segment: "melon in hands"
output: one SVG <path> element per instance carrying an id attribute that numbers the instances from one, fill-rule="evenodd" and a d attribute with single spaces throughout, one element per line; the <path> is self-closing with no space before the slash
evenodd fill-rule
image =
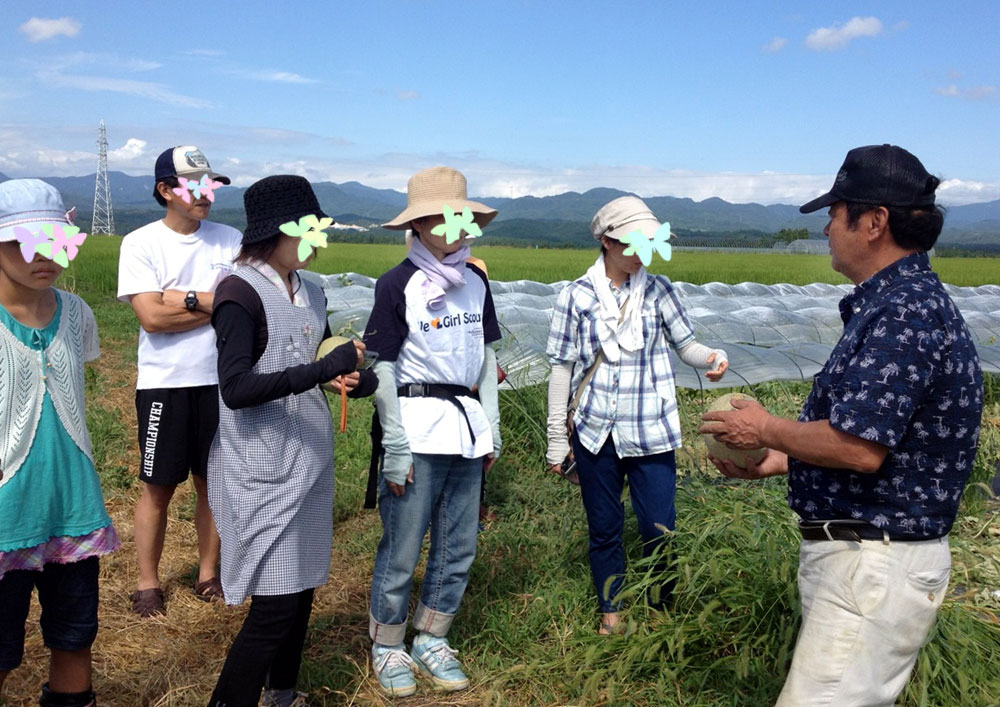
<path id="1" fill-rule="evenodd" d="M 332 336 L 325 339 L 320 343 L 316 355 L 316 361 L 324 357 L 337 347 L 349 342 L 351 340 L 346 337 L 340 336 Z M 320 385 L 325 391 L 333 393 L 335 392 L 329 382 L 325 382 Z"/>
<path id="2" fill-rule="evenodd" d="M 712 434 L 702 434 L 710 455 L 716 459 L 731 461 L 735 466 L 744 469 L 748 466 L 748 460 L 752 460 L 755 465 L 763 459 L 767 452 L 766 448 L 746 449 L 732 449 L 725 444 L 716 440 Z M 719 397 L 709 406 L 708 412 L 728 411 L 733 410 L 732 401 L 737 400 L 756 400 L 750 396 L 740 393 L 729 393 Z M 715 422 L 706 422 L 705 425 L 719 425 Z"/>

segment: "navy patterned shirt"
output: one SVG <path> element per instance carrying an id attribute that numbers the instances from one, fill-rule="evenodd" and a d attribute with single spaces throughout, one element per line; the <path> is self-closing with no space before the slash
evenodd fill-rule
<path id="1" fill-rule="evenodd" d="M 904 257 L 867 279 L 839 303 L 845 331 L 813 385 L 799 421 L 829 420 L 834 428 L 889 447 L 889 453 L 876 474 L 820 467 L 789 457 L 788 491 L 790 507 L 806 520 L 861 519 L 888 531 L 891 538 L 932 539 L 949 533 L 976 454 L 983 403 L 983 385 L 979 360 L 963 318 L 931 268 L 926 252 Z"/>

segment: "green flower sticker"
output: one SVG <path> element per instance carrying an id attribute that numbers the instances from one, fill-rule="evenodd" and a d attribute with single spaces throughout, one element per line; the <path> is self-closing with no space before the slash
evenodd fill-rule
<path id="1" fill-rule="evenodd" d="M 301 238 L 297 252 L 298 259 L 303 262 L 312 254 L 313 248 L 318 247 L 326 248 L 328 235 L 323 231 L 334 223 L 332 218 L 320 218 L 311 214 L 300 218 L 298 222 L 290 221 L 280 225 L 278 230 L 291 237 Z"/>
<path id="2" fill-rule="evenodd" d="M 473 215 L 469 207 L 465 207 L 460 214 L 456 214 L 449 206 L 445 205 L 443 211 L 445 223 L 434 227 L 430 232 L 434 235 L 445 235 L 446 243 L 451 244 L 460 238 L 463 231 L 467 233 L 468 237 L 478 237 L 482 235 L 480 227 L 475 223 Z"/>
<path id="3" fill-rule="evenodd" d="M 653 252 L 658 253 L 664 260 L 670 261 L 672 253 L 672 248 L 668 241 L 670 237 L 670 222 L 665 222 L 657 229 L 652 238 L 647 237 L 641 230 L 632 231 L 619 240 L 629 246 L 623 251 L 623 255 L 628 256 L 637 254 L 644 267 L 649 267 Z"/>

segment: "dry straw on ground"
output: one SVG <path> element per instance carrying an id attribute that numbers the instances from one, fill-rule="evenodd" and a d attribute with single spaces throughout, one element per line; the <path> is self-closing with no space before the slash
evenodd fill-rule
<path id="1" fill-rule="evenodd" d="M 190 707 L 206 705 L 231 643 L 243 622 L 249 603 L 236 608 L 197 600 L 191 589 L 197 566 L 197 540 L 193 520 L 194 491 L 189 483 L 179 487 L 170 508 L 166 543 L 159 572 L 167 600 L 167 616 L 143 620 L 130 612 L 130 600 L 138 575 L 132 532 L 132 515 L 139 488 L 107 493 L 106 505 L 123 543 L 119 551 L 101 560 L 101 584 L 100 630 L 93 649 L 94 683 L 101 707 Z M 377 515 L 370 513 L 350 519 L 336 527 L 329 583 L 317 590 L 306 651 L 312 658 L 342 661 L 354 666 L 356 691 L 350 694 L 317 687 L 310 695 L 310 705 L 389 704 L 378 691 L 368 668 L 367 603 L 373 556 L 357 557 L 336 542 L 337 536 L 346 537 L 379 523 Z M 116 383 L 106 391 L 100 403 L 112 410 L 129 429 L 128 448 L 115 457 L 135 477 L 138 464 L 134 402 L 135 364 L 129 364 L 118 350 L 106 345 L 96 369 L 105 381 Z M 33 597 L 23 664 L 7 678 L 2 698 L 8 707 L 36 706 L 41 684 L 47 679 L 48 650 L 44 647 L 38 624 L 39 606 Z M 475 685 L 469 692 L 450 696 L 428 694 L 407 700 L 407 705 L 469 705 L 481 702 Z M 123 369 L 132 371 L 129 377 L 121 376 Z"/>

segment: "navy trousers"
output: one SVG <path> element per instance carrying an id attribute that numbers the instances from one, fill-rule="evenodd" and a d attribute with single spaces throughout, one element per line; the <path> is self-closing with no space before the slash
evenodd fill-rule
<path id="1" fill-rule="evenodd" d="M 574 433 L 572 442 L 589 529 L 589 556 L 593 579 L 601 612 L 607 613 L 619 610 L 622 604 L 618 598 L 625 569 L 625 560 L 622 536 L 624 523 L 623 489 L 627 477 L 632 507 L 636 514 L 645 558 L 666 542 L 665 528 L 672 531 L 675 526 L 676 465 L 674 451 L 645 456 L 619 458 L 611 435 L 597 455 L 585 449 Z M 647 596 L 651 607 L 662 608 L 670 603 L 673 587 L 673 581 L 664 580 L 651 586 Z M 663 552 L 652 576 L 660 575 L 668 569 L 669 553 Z"/>

